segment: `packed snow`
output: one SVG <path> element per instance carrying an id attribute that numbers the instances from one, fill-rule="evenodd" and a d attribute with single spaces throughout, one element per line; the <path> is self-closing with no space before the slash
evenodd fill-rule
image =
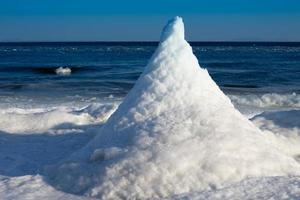
<path id="1" fill-rule="evenodd" d="M 0 111 L 0 131 L 11 133 L 25 133 L 29 134 L 36 133 L 40 133 L 56 127 L 62 127 L 63 123 L 66 128 L 68 124 L 75 125 L 83 125 L 96 123 L 100 123 L 106 121 L 116 108 L 116 104 L 92 104 L 88 106 L 82 108 L 76 109 L 72 109 L 64 107 L 60 107 L 51 109 L 8 109 Z"/>
<path id="2" fill-rule="evenodd" d="M 26 109 L 16 108 L 0 108 L 0 199 L 100 199 L 211 199 L 300 199 L 300 120 L 299 98 L 297 94 L 285 95 L 267 94 L 261 97 L 251 96 L 245 98 L 234 95 L 230 97 L 232 101 L 221 91 L 205 69 L 201 68 L 189 45 L 184 39 L 184 25 L 181 17 L 176 17 L 167 24 L 163 31 L 160 44 L 136 84 L 119 106 L 115 103 L 95 103 L 82 107 L 59 107 Z M 232 104 L 268 108 L 264 110 L 258 109 L 256 113 L 242 115 Z M 287 109 L 276 111 L 272 108 L 279 104 L 286 105 Z M 249 121 L 246 116 L 252 116 Z"/>
<path id="3" fill-rule="evenodd" d="M 272 141 L 239 112 L 234 107 L 228 97 L 224 95 L 205 69 L 200 68 L 197 59 L 194 55 L 190 46 L 184 38 L 184 26 L 181 18 L 177 17 L 167 24 L 163 31 L 159 46 L 135 85 L 118 108 L 103 126 L 95 138 L 85 147 L 58 165 L 48 169 L 48 175 L 54 185 L 61 190 L 104 199 L 124 199 L 162 198 L 177 194 L 223 187 L 225 185 L 251 177 L 279 176 L 300 175 L 300 165 L 292 155 L 280 150 L 276 141 Z"/>
<path id="4" fill-rule="evenodd" d="M 257 115 L 251 119 L 257 127 L 259 127 L 270 142 L 276 143 L 277 148 L 289 155 L 293 157 L 300 162 L 300 110 L 286 110 L 284 111 L 272 111 L 264 112 L 261 114 Z"/>
<path id="5" fill-rule="evenodd" d="M 40 175 L 32 176 L 26 175 L 28 176 L 16 177 L 12 178 L 6 177 L 0 177 L 0 199 L 5 200 L 17 200 L 15 199 L 24 200 L 32 200 L 34 199 L 39 200 L 43 199 L 52 200 L 92 200 L 92 198 L 76 196 L 71 194 L 64 193 L 56 190 L 48 184 L 43 179 Z"/>
<path id="6" fill-rule="evenodd" d="M 262 178 L 258 178 L 246 179 L 238 183 L 231 184 L 221 189 L 210 190 L 198 192 L 194 192 L 173 196 L 166 199 L 179 200 L 186 199 L 195 200 L 205 200 L 209 199 L 218 200 L 230 199 L 243 200 L 250 200 L 259 199 L 263 200 L 268 199 L 276 199 L 280 200 L 287 199 L 300 199 L 300 177 L 264 177 Z"/>

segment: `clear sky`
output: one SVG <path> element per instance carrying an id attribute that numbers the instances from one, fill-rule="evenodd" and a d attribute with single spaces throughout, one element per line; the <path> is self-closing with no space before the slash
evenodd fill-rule
<path id="1" fill-rule="evenodd" d="M 169 18 L 178 15 L 183 17 L 185 22 L 187 39 L 193 41 L 300 41 L 300 0 L 180 0 L 68 0 L 0 0 L 0 41 L 155 41 L 159 39 L 160 32 L 163 26 Z"/>

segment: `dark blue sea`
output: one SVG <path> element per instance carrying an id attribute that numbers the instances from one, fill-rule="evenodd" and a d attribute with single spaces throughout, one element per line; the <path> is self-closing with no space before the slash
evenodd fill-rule
<path id="1" fill-rule="evenodd" d="M 65 103 L 78 103 L 82 104 L 101 101 L 121 100 L 132 87 L 144 68 L 157 46 L 157 42 L 101 42 L 95 43 L 0 43 L 0 92 L 1 106 L 13 106 L 18 107 Z M 226 94 L 230 96 L 233 102 L 240 106 L 246 105 L 257 107 L 299 107 L 300 79 L 300 43 L 245 43 L 191 42 L 193 50 L 202 68 L 207 68 L 212 77 Z M 61 67 L 69 68 L 72 73 L 63 75 L 58 73 L 56 69 Z"/>

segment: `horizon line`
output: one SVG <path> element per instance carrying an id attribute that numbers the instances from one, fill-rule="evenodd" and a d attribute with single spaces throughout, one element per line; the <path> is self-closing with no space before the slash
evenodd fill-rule
<path id="1" fill-rule="evenodd" d="M 108 44 L 113 46 L 121 44 L 131 45 L 133 46 L 139 44 L 137 45 L 148 46 L 155 46 L 159 44 L 159 41 L 0 41 L 0 46 L 4 46 L 6 45 L 10 46 L 17 45 L 33 45 L 31 46 L 38 45 L 58 45 L 62 44 L 67 45 L 85 45 L 90 44 L 103 45 Z M 217 46 L 221 44 L 223 45 L 240 46 L 246 46 L 244 45 L 250 46 L 254 45 L 263 46 L 274 46 L 278 45 L 285 46 L 300 46 L 300 41 L 187 41 L 192 45 L 204 45 Z"/>
<path id="2" fill-rule="evenodd" d="M 40 40 L 35 41 L 34 39 L 33 41 L 27 40 L 23 41 L 19 40 L 21 41 L 0 41 L 0 43 L 53 43 L 74 43 L 78 42 L 85 43 L 97 42 L 101 43 L 110 42 L 159 42 L 159 40 L 69 40 L 65 41 L 61 40 L 53 41 L 46 40 L 44 41 Z M 204 42 L 202 43 L 209 42 L 253 42 L 251 43 L 258 42 L 268 42 L 289 43 L 287 42 L 294 43 L 300 43 L 300 39 L 299 41 L 294 41 L 286 40 L 288 41 L 278 40 L 280 41 L 276 40 L 206 40 L 188 40 L 188 42 Z"/>

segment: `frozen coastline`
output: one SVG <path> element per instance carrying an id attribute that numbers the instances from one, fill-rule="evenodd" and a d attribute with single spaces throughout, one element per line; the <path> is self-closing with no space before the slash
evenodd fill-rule
<path id="1" fill-rule="evenodd" d="M 21 110 L 3 111 L 0 120 L 2 151 L 1 159 L 4 164 L 0 169 L 4 175 L 0 182 L 0 197 L 20 199 L 25 196 L 34 198 L 64 199 L 87 198 L 68 194 L 55 190 L 52 186 L 65 192 L 106 199 L 127 198 L 196 198 L 200 199 L 215 198 L 278 198 L 284 197 L 297 199 L 300 195 L 300 165 L 298 160 L 300 152 L 300 133 L 299 110 L 267 112 L 251 118 L 256 127 L 235 109 L 228 98 L 224 95 L 205 70 L 200 68 L 191 48 L 184 39 L 184 27 L 180 18 L 176 18 L 168 24 L 164 30 L 161 43 L 139 80 L 117 110 L 115 105 L 103 105 L 99 104 L 79 109 L 36 110 L 26 111 Z M 33 193 L 31 197 L 29 192 L 35 190 L 34 185 L 44 192 L 40 194 Z M 9 146 L 15 144 L 19 147 L 10 152 Z M 12 126 L 13 122 L 19 126 Z M 61 156 L 55 155 L 62 152 Z M 39 123 L 33 123 L 40 119 Z"/>

